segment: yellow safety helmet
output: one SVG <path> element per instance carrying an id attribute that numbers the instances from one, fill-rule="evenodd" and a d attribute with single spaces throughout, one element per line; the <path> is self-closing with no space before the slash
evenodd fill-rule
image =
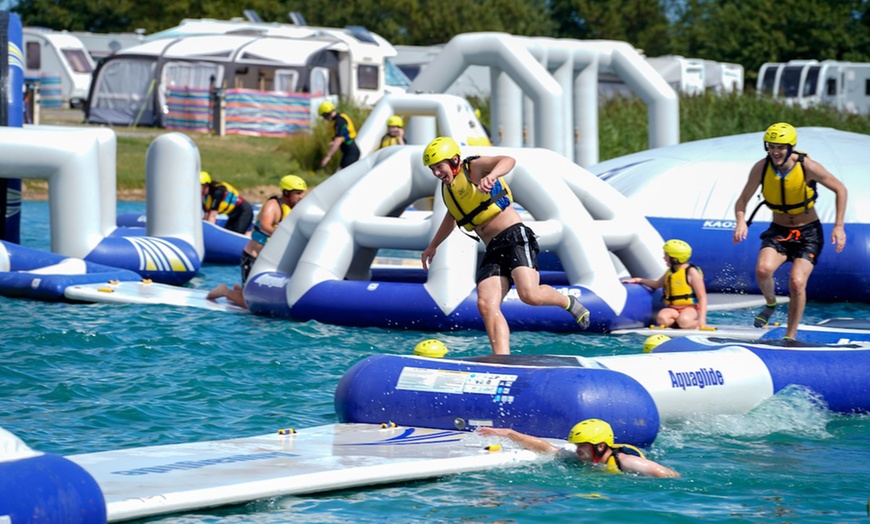
<path id="1" fill-rule="evenodd" d="M 692 249 L 690 245 L 684 241 L 676 239 L 671 239 L 666 242 L 663 247 L 664 252 L 671 258 L 675 259 L 679 263 L 685 263 L 691 257 Z"/>
<path id="2" fill-rule="evenodd" d="M 208 171 L 202 170 L 200 173 L 200 177 L 201 185 L 204 185 L 209 184 L 213 181 Z"/>
<path id="3" fill-rule="evenodd" d="M 323 116 L 331 113 L 336 110 L 334 103 L 329 100 L 325 100 L 325 101 L 321 103 L 318 110 L 318 115 Z"/>
<path id="4" fill-rule="evenodd" d="M 447 354 L 448 350 L 444 343 L 435 339 L 427 339 L 417 344 L 414 349 L 414 355 L 421 356 L 439 358 L 443 357 Z"/>
<path id="5" fill-rule="evenodd" d="M 280 188 L 283 190 L 292 191 L 296 190 L 303 191 L 307 190 L 307 185 L 305 181 L 298 176 L 294 175 L 287 175 L 282 177 L 280 181 Z"/>
<path id="6" fill-rule="evenodd" d="M 792 147 L 796 146 L 797 138 L 797 134 L 795 129 L 791 124 L 780 122 L 781 123 L 776 123 L 768 127 L 764 135 L 764 139 L 765 149 L 767 149 L 767 144 L 773 143 L 778 144 L 786 144 Z"/>
<path id="7" fill-rule="evenodd" d="M 402 117 L 397 115 L 393 115 L 388 119 L 387 124 L 388 127 L 403 127 L 404 123 Z"/>
<path id="8" fill-rule="evenodd" d="M 614 435 L 611 425 L 604 421 L 599 419 L 587 419 L 576 424 L 570 431 L 568 437 L 568 442 L 576 444 L 587 443 L 594 445 L 605 443 L 610 447 L 614 447 Z"/>
<path id="9" fill-rule="evenodd" d="M 438 137 L 429 143 L 424 150 L 423 157 L 423 164 L 428 167 L 444 160 L 449 160 L 461 154 L 458 144 L 451 137 Z"/>
<path id="10" fill-rule="evenodd" d="M 657 347 L 661 344 L 672 339 L 668 336 L 663 334 L 655 334 L 648 337 L 645 341 L 643 345 L 643 353 L 650 353 Z"/>

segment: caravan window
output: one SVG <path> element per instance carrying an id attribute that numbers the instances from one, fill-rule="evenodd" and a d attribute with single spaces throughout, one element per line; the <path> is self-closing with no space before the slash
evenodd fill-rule
<path id="1" fill-rule="evenodd" d="M 26 42 L 26 68 L 30 70 L 39 70 L 41 67 L 41 45 L 37 42 Z"/>
<path id="2" fill-rule="evenodd" d="M 793 98 L 798 96 L 800 87 L 799 88 L 801 74 L 804 66 L 800 66 L 789 66 L 785 67 L 781 76 L 778 96 L 789 98 Z"/>
<path id="3" fill-rule="evenodd" d="M 378 66 L 368 65 L 359 65 L 357 75 L 359 89 L 376 90 L 378 89 L 378 83 L 379 77 L 378 70 Z"/>
<path id="4" fill-rule="evenodd" d="M 765 69 L 763 76 L 761 88 L 761 92 L 765 94 L 773 94 L 773 92 L 776 76 L 777 71 L 778 67 L 769 67 Z"/>
<path id="5" fill-rule="evenodd" d="M 821 66 L 810 66 L 806 75 L 802 96 L 807 97 L 816 95 L 818 90 L 818 82 Z"/>
<path id="6" fill-rule="evenodd" d="M 163 68 L 161 85 L 168 87 L 181 87 L 199 89 L 210 89 L 216 86 L 221 86 L 223 82 L 223 67 L 217 64 L 206 62 L 177 62 L 168 62 Z"/>
<path id="7" fill-rule="evenodd" d="M 78 49 L 63 49 L 62 52 L 65 58 L 74 72 L 88 74 L 93 71 L 92 63 L 88 59 L 84 50 Z"/>
<path id="8" fill-rule="evenodd" d="M 827 96 L 834 96 L 837 94 L 837 90 L 836 86 L 837 84 L 835 78 L 828 78 L 826 82 L 826 92 Z"/>
<path id="9" fill-rule="evenodd" d="M 298 71 L 292 70 L 275 70 L 274 87 L 275 91 L 292 93 L 297 91 L 299 75 Z"/>

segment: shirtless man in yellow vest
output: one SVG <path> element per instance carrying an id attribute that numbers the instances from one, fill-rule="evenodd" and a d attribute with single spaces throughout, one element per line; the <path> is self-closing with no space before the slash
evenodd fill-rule
<path id="1" fill-rule="evenodd" d="M 757 283 L 768 305 L 755 317 L 755 327 L 764 327 L 776 309 L 774 273 L 785 262 L 792 262 L 789 283 L 788 325 L 784 339 L 794 339 L 805 308 L 807 282 L 817 262 L 824 243 L 823 229 L 814 205 L 817 195 L 817 182 L 836 194 L 836 215 L 830 239 L 838 254 L 846 245 L 844 218 L 848 192 L 844 184 L 819 163 L 804 153 L 795 150 L 797 135 L 795 128 L 787 123 L 778 123 L 769 127 L 764 134 L 764 143 L 767 156 L 752 167 L 746 184 L 735 205 L 736 225 L 733 238 L 735 244 L 746 239 L 752 215 L 747 222 L 745 215 L 747 203 L 760 185 L 765 204 L 773 211 L 773 220 L 770 226 L 761 236 L 762 243 L 756 266 Z"/>

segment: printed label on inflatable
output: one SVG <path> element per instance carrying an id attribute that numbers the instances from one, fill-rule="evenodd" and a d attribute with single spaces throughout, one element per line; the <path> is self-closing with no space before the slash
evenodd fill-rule
<path id="1" fill-rule="evenodd" d="M 400 375 L 396 386 L 397 390 L 421 391 L 453 394 L 474 393 L 489 395 L 500 395 L 509 393 L 509 389 L 517 379 L 517 375 L 467 372 L 409 367 L 404 367 Z"/>

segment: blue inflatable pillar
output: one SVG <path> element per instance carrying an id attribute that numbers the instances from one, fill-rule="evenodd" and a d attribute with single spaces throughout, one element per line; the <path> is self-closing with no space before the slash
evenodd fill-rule
<path id="1" fill-rule="evenodd" d="M 0 45 L 8 49 L 8 61 L 0 60 L 0 126 L 23 127 L 23 64 L 22 41 L 22 24 L 17 14 L 6 11 L 0 11 Z M 20 179 L 3 178 L 0 174 L 0 239 L 20 244 L 21 191 L 23 185 Z"/>

